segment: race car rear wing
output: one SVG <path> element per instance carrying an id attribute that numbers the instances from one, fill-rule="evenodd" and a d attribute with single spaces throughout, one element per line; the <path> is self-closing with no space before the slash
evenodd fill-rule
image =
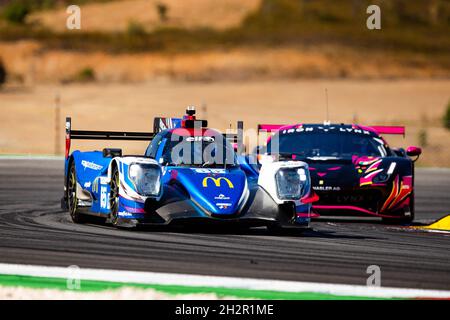
<path id="1" fill-rule="evenodd" d="M 366 129 L 374 131 L 379 134 L 400 135 L 406 136 L 405 135 L 406 131 L 404 126 L 357 126 L 362 129 Z M 258 135 L 260 131 L 264 131 L 269 133 L 273 133 L 279 131 L 280 128 L 287 125 L 271 124 L 259 124 L 258 127 Z"/>
<path id="2" fill-rule="evenodd" d="M 287 125 L 277 124 L 258 124 L 257 128 L 258 142 L 259 140 L 259 136 L 261 132 L 268 134 L 266 137 L 269 137 L 278 132 L 280 128 L 285 126 Z"/>
<path id="3" fill-rule="evenodd" d="M 261 131 L 272 132 L 276 132 L 282 127 L 286 125 L 274 124 L 258 124 L 258 134 Z"/>
<path id="4" fill-rule="evenodd" d="M 158 133 L 164 130 L 177 128 L 181 128 L 182 126 L 182 118 L 174 118 L 160 117 L 156 117 L 154 118 L 153 129 L 154 133 Z"/>
<path id="5" fill-rule="evenodd" d="M 65 139 L 66 143 L 65 150 L 65 155 L 66 159 L 69 157 L 71 144 L 71 140 L 116 140 L 139 141 L 151 141 L 155 134 L 148 132 L 141 132 L 109 131 L 98 131 L 76 130 L 72 130 L 71 117 L 66 117 L 66 135 Z"/>
<path id="6" fill-rule="evenodd" d="M 373 129 L 379 134 L 384 134 L 397 135 L 401 135 L 405 136 L 406 131 L 404 126 L 371 126 L 369 127 Z"/>
<path id="7" fill-rule="evenodd" d="M 71 140 L 115 140 L 138 141 L 151 141 L 155 135 L 157 133 L 167 129 L 181 127 L 182 118 L 164 118 L 158 117 L 154 118 L 154 132 L 136 132 L 114 131 L 73 130 L 72 127 L 71 117 L 66 117 L 66 137 L 65 156 L 67 160 L 70 153 L 71 144 Z M 233 144 L 237 153 L 241 155 L 244 151 L 243 142 L 243 121 L 237 121 L 237 133 L 229 133 L 223 134 L 228 141 Z"/>

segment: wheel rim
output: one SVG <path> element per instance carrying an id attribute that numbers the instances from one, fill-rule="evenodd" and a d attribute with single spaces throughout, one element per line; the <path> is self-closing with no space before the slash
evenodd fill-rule
<path id="1" fill-rule="evenodd" d="M 111 220 L 112 224 L 116 224 L 118 219 L 119 199 L 119 182 L 120 184 L 118 172 L 116 171 L 113 176 L 112 180 L 111 181 L 110 200 Z"/>
<path id="2" fill-rule="evenodd" d="M 76 184 L 75 168 L 72 166 L 70 171 L 68 187 L 68 198 L 69 210 L 72 217 L 75 215 L 77 206 Z"/>

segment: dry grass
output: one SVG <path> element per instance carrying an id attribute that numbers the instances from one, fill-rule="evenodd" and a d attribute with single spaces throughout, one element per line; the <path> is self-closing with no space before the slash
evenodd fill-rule
<path id="1" fill-rule="evenodd" d="M 63 115 L 72 115 L 76 127 L 97 129 L 150 130 L 154 115 L 179 116 L 186 105 L 206 102 L 212 126 L 224 129 L 233 121 L 243 119 L 250 128 L 261 122 L 283 123 L 320 121 L 324 119 L 324 89 L 328 87 L 332 121 L 351 122 L 355 117 L 363 124 L 405 124 L 409 127 L 406 140 L 396 137 L 389 139 L 395 144 L 402 145 L 417 144 L 420 130 L 426 129 L 429 143 L 420 165 L 450 166 L 450 133 L 442 128 L 440 120 L 450 96 L 450 71 L 443 58 L 445 54 L 435 56 L 419 50 L 396 51 L 382 45 L 373 50 L 314 40 L 310 43 L 279 46 L 244 46 L 234 45 L 225 50 L 223 44 L 187 52 L 164 50 L 131 54 L 110 54 L 100 49 L 79 51 L 50 49 L 42 42 L 30 41 L 0 42 L 0 54 L 10 75 L 10 83 L 0 94 L 0 153 L 53 153 L 54 126 L 53 99 L 58 92 L 62 96 Z M 259 8 L 260 0 L 160 0 L 169 6 L 169 20 L 165 25 L 191 29 L 206 27 L 222 30 L 239 25 L 247 14 Z M 131 21 L 138 22 L 150 31 L 161 25 L 155 5 L 157 0 L 126 0 L 82 5 L 82 31 L 114 32 L 126 30 Z M 63 9 L 34 13 L 29 19 L 40 22 L 55 31 L 64 31 L 67 14 Z M 75 80 L 82 70 L 92 69 L 98 83 L 61 85 Z M 131 154 L 144 151 L 145 143 L 124 144 Z M 81 146 L 86 148 L 101 147 L 105 145 L 86 142 Z M 406 39 L 417 47 L 422 43 L 411 37 Z M 395 34 L 393 39 L 405 39 Z"/>
<path id="2" fill-rule="evenodd" d="M 183 80 L 210 81 L 219 80 L 242 80 L 294 78 L 357 78 L 361 79 L 378 78 L 433 78 L 437 77 L 448 78 L 450 75 L 449 71 L 433 61 L 420 55 L 409 55 L 407 59 L 386 55 L 382 52 L 363 53 L 337 45 L 305 47 L 271 48 L 238 48 L 227 50 L 214 50 L 174 54 L 164 53 L 119 54 L 113 55 L 102 52 L 89 53 L 72 51 L 48 50 L 41 44 L 31 41 L 23 41 L 11 43 L 0 43 L 0 54 L 13 78 L 25 79 L 26 83 L 35 83 L 65 81 L 72 78 L 87 66 L 94 70 L 98 80 L 102 82 L 126 82 L 149 81 L 164 78 Z"/>
<path id="3" fill-rule="evenodd" d="M 86 4 L 81 6 L 82 26 L 82 31 L 101 31 L 105 32 L 126 30 L 131 21 L 141 24 L 149 31 L 159 26 L 172 26 L 186 28 L 193 28 L 208 27 L 221 30 L 239 25 L 244 17 L 259 6 L 260 0 L 188 0 L 120 0 L 111 2 Z M 65 31 L 67 15 L 64 7 L 55 10 L 38 12 L 31 15 L 29 22 L 38 23 L 54 31 Z M 168 8 L 167 17 L 168 21 L 161 24 L 156 5 L 163 2 Z"/>
<path id="4" fill-rule="evenodd" d="M 0 92 L 0 154 L 32 153 L 49 154 L 54 153 L 54 96 L 59 93 L 62 99 L 62 117 L 71 114 L 75 128 L 83 129 L 151 131 L 153 116 L 181 116 L 186 105 L 206 103 L 210 126 L 223 129 L 239 120 L 245 120 L 245 128 L 255 128 L 258 123 L 322 122 L 325 117 L 325 103 L 324 90 L 328 87 L 330 106 L 330 119 L 336 122 L 351 122 L 356 117 L 360 123 L 369 125 L 392 124 L 403 124 L 407 126 L 406 140 L 400 137 L 387 137 L 393 146 L 405 146 L 418 144 L 418 131 L 424 127 L 427 131 L 429 143 L 418 165 L 431 166 L 450 166 L 450 132 L 442 128 L 440 120 L 450 97 L 450 80 L 445 80 L 282 80 L 276 81 L 193 83 L 165 81 L 131 84 L 41 85 L 27 89 L 22 87 L 8 87 Z M 74 147 L 84 149 L 123 146 L 126 152 L 135 154 L 144 152 L 147 143 L 76 142 Z M 63 127 L 61 122 L 60 138 L 62 147 Z"/>

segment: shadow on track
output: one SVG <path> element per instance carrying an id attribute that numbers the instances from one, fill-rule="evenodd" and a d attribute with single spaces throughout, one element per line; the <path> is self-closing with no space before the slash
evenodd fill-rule
<path id="1" fill-rule="evenodd" d="M 288 228 L 280 230 L 270 230 L 265 227 L 250 227 L 230 224 L 222 225 L 211 223 L 196 224 L 190 223 L 184 224 L 176 223 L 178 224 L 143 226 L 139 226 L 135 228 L 120 228 L 121 231 L 127 231 L 131 233 L 135 232 L 140 233 L 150 232 L 155 233 L 170 233 L 191 234 L 226 235 L 262 236 L 295 237 L 322 238 L 331 239 L 354 239 L 358 240 L 373 239 L 378 239 L 374 237 L 339 234 L 335 231 L 323 230 L 317 230 L 312 227 L 310 228 Z M 116 229 L 106 222 L 104 218 L 93 217 L 89 217 L 88 225 L 109 228 L 113 231 Z"/>
<path id="2" fill-rule="evenodd" d="M 370 223 L 372 225 L 383 226 L 387 227 L 394 226 L 419 226 L 426 225 L 426 224 L 416 221 L 413 222 L 409 224 L 395 223 L 388 223 L 384 222 L 380 219 L 371 219 L 351 218 L 353 217 L 348 218 L 336 217 L 338 218 L 328 217 L 321 217 L 312 220 L 312 223 L 321 223 L 319 222 L 326 223 L 338 223 L 361 224 L 366 224 Z"/>

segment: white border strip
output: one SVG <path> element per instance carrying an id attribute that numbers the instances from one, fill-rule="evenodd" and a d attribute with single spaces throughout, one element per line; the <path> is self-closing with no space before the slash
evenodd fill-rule
<path id="1" fill-rule="evenodd" d="M 194 286 L 255 290 L 286 292 L 305 292 L 329 294 L 334 295 L 367 297 L 382 298 L 450 298 L 450 291 L 411 289 L 380 287 L 373 287 L 358 285 L 332 284 L 275 280 L 197 275 L 148 272 L 126 271 L 98 269 L 88 269 L 81 268 L 78 270 L 71 268 L 27 265 L 10 264 L 0 264 L 0 274 L 73 279 L 75 274 L 82 280 L 104 281 L 126 283 L 134 283 L 154 285 L 172 285 L 193 287 Z"/>
<path id="2" fill-rule="evenodd" d="M 450 234 L 450 231 L 445 230 L 435 229 L 419 228 L 421 229 L 415 229 L 418 230 L 428 232 L 438 233 L 445 234 Z"/>

